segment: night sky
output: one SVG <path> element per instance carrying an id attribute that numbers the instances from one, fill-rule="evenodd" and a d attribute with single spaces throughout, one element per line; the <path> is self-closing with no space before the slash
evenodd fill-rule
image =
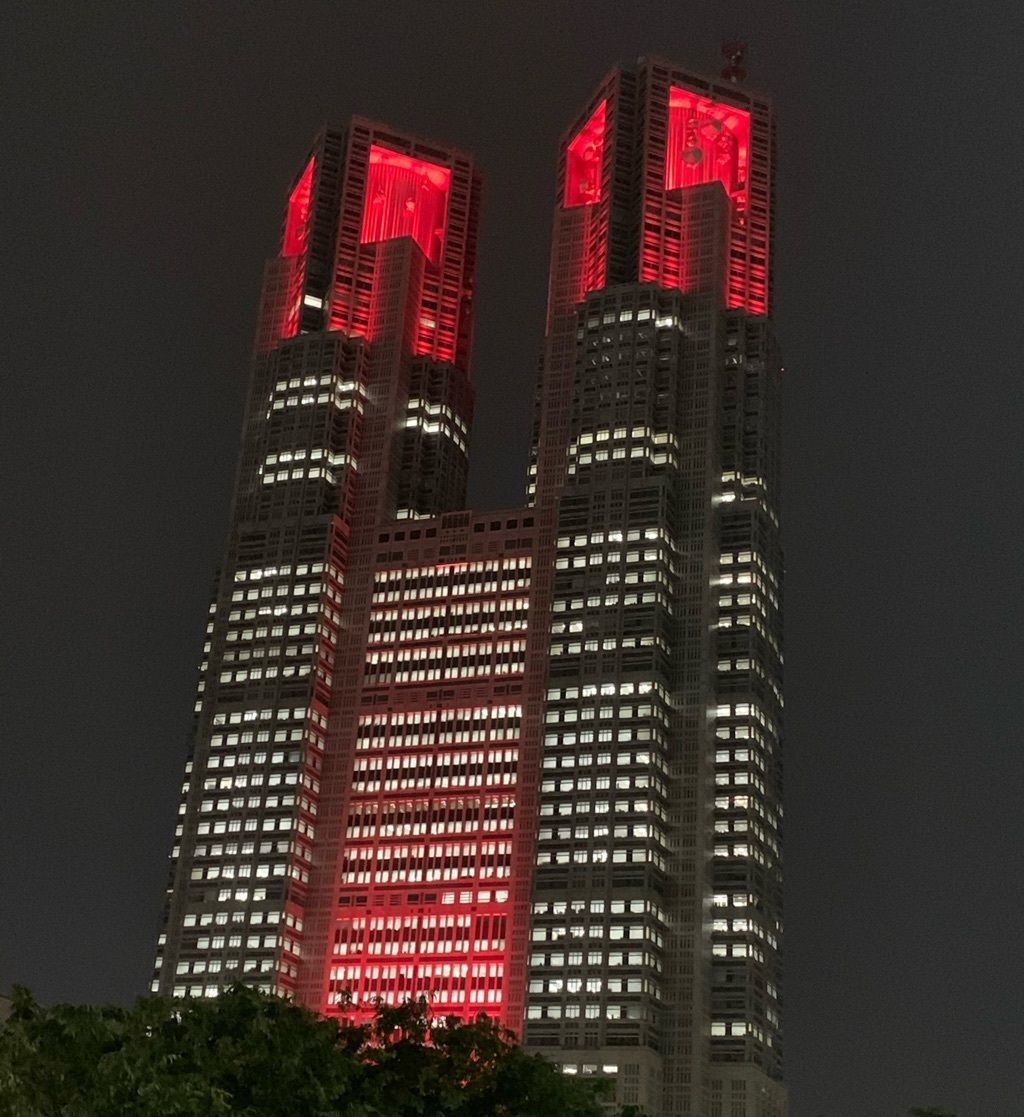
<path id="1" fill-rule="evenodd" d="M 1018 1117 L 1024 1110 L 1022 661 L 1022 175 L 1021 10 L 1008 0 L 896 4 L 888 0 L 786 3 L 601 2 L 19 4 L 0 17 L 3 216 L 3 538 L 0 988 L 22 981 L 45 1000 L 130 1002 L 150 977 L 210 582 L 224 543 L 263 259 L 273 252 L 286 188 L 318 127 L 359 112 L 473 151 L 486 174 L 474 372 L 478 395 L 471 501 L 479 508 L 521 501 L 544 298 L 557 139 L 613 62 L 650 52 L 716 74 L 723 35 L 750 40 L 750 85 L 772 93 L 779 119 L 776 324 L 786 358 L 785 490 L 787 695 L 785 1024 L 792 1117 L 896 1117 L 912 1104 L 944 1104 L 966 1117 Z"/>

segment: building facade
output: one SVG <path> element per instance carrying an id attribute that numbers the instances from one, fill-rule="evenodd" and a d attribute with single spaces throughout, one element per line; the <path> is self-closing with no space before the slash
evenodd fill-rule
<path id="1" fill-rule="evenodd" d="M 210 614 L 154 989 L 175 995 L 212 995 L 238 979 L 295 997 L 321 1012 L 359 1020 L 377 1004 L 425 995 L 439 1014 L 494 1016 L 570 1074 L 613 1076 L 619 1100 L 672 1117 L 780 1117 L 785 1111 L 781 1056 L 781 555 L 778 520 L 780 367 L 770 324 L 773 122 L 766 100 L 654 58 L 609 72 L 560 144 L 547 317 L 526 506 L 497 512 L 463 511 L 473 393 L 469 371 L 479 180 L 468 156 L 364 120 L 318 137 L 288 196 L 279 254 L 267 265 L 230 535 Z"/>

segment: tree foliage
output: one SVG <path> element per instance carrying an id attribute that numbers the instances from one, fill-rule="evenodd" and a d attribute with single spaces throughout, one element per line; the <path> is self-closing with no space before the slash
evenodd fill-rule
<path id="1" fill-rule="evenodd" d="M 424 1001 L 381 1010 L 369 1026 L 341 1026 L 285 1001 L 238 986 L 216 999 L 174 1001 L 157 997 L 140 1000 L 134 1008 L 60 1005 L 44 1010 L 25 991 L 17 989 L 11 1018 L 0 1029 L 0 1117 L 249 1117 L 604 1117 L 599 1084 L 566 1077 L 544 1060 L 515 1046 L 512 1035 L 484 1017 L 469 1025 L 456 1020 L 430 1021 Z"/>

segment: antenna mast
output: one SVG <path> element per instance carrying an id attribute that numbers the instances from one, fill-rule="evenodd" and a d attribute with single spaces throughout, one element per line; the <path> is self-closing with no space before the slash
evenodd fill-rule
<path id="1" fill-rule="evenodd" d="M 747 42 L 738 39 L 724 41 L 720 51 L 727 62 L 721 72 L 721 77 L 733 83 L 743 82 L 746 77 Z"/>

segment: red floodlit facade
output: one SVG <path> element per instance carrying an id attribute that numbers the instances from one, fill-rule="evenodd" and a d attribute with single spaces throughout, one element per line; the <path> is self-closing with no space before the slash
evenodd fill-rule
<path id="1" fill-rule="evenodd" d="M 613 150 L 608 138 L 614 125 L 614 100 L 602 89 L 563 142 L 560 182 L 559 203 L 556 209 L 550 271 L 548 318 L 550 324 L 553 315 L 577 305 L 589 290 L 599 289 L 606 283 L 611 204 L 612 200 L 608 182 L 609 157 Z"/>
<path id="2" fill-rule="evenodd" d="M 602 100 L 583 126 L 568 144 L 566 158 L 564 205 L 568 207 L 592 204 L 601 201 L 604 145 L 607 113 L 607 102 Z"/>
<path id="3" fill-rule="evenodd" d="M 358 718 L 355 722 L 342 857 L 330 900 L 335 903 L 326 1000 L 317 1007 L 355 1021 L 367 1017 L 378 1002 L 397 1004 L 411 997 L 427 997 L 436 1013 L 471 1018 L 482 1012 L 512 1027 L 522 1017 L 522 971 L 512 947 L 526 936 L 529 871 L 516 842 L 523 741 L 523 695 L 532 551 L 532 517 L 500 513 L 475 519 L 424 521 L 380 533 L 381 553 L 391 557 L 375 571 Z M 439 561 L 440 547 L 479 554 L 475 560 Z"/>
<path id="4" fill-rule="evenodd" d="M 416 159 L 379 145 L 371 146 L 360 241 L 364 244 L 410 236 L 415 240 L 432 266 L 437 266 L 443 244 L 447 214 L 447 204 L 451 173 L 450 169 L 421 159 Z"/>
<path id="5" fill-rule="evenodd" d="M 286 271 L 288 289 L 284 306 L 285 316 L 280 331 L 281 337 L 290 337 L 299 332 L 309 239 L 313 184 L 316 165 L 315 155 L 309 161 L 290 194 L 286 211 L 281 255 Z"/>
<path id="6" fill-rule="evenodd" d="M 412 239 L 421 255 L 409 264 L 416 305 L 410 321 L 402 325 L 410 334 L 413 354 L 467 367 L 471 330 L 470 312 L 475 271 L 478 192 L 473 184 L 471 166 L 466 156 L 380 131 L 357 119 L 350 130 L 342 184 L 336 260 L 329 313 L 329 327 L 374 340 L 387 325 L 382 320 L 373 295 L 380 266 L 395 239 Z"/>
<path id="7" fill-rule="evenodd" d="M 770 297 L 771 169 L 772 128 L 769 105 L 726 82 L 714 83 L 653 59 L 637 73 L 617 69 L 607 76 L 579 121 L 563 140 L 558 206 L 556 210 L 549 295 L 549 326 L 553 315 L 576 306 L 587 293 L 612 283 L 641 280 L 688 292 L 723 282 L 727 305 L 759 316 L 768 313 Z M 729 214 L 727 245 L 713 247 L 690 238 L 701 234 L 695 186 L 708 186 L 702 197 L 704 205 L 724 204 Z M 720 188 L 721 203 L 715 203 L 714 184 Z"/>
<path id="8" fill-rule="evenodd" d="M 652 68 L 647 87 L 647 110 L 665 142 L 649 142 L 646 153 L 647 168 L 640 253 L 640 278 L 688 291 L 712 281 L 724 281 L 727 306 L 760 315 L 768 312 L 770 292 L 769 257 L 771 206 L 768 185 L 770 175 L 772 135 L 768 106 L 726 83 L 712 87 L 669 70 L 662 76 Z M 692 215 L 693 187 L 719 184 L 728 213 L 727 265 L 722 269 L 715 262 L 713 277 L 699 257 L 708 257 L 708 246 L 690 240 L 699 233 L 700 217 Z"/>
<path id="9" fill-rule="evenodd" d="M 312 195 L 313 179 L 316 161 L 315 157 L 310 159 L 289 197 L 287 208 L 282 250 L 282 256 L 294 256 L 303 255 L 307 246 Z"/>
<path id="10" fill-rule="evenodd" d="M 671 190 L 699 185 L 708 182 L 720 182 L 739 211 L 747 209 L 750 131 L 750 117 L 748 112 L 714 101 L 677 86 L 669 88 L 669 120 L 666 162 L 666 189 Z"/>
<path id="11" fill-rule="evenodd" d="M 665 158 L 665 190 L 667 194 L 709 183 L 721 183 L 728 200 L 730 216 L 730 254 L 735 247 L 735 256 L 730 256 L 727 280 L 727 302 L 730 307 L 743 308 L 754 314 L 764 314 L 767 308 L 767 212 L 764 206 L 751 216 L 751 113 L 743 108 L 702 95 L 681 86 L 671 85 L 668 92 L 668 128 Z M 662 279 L 674 262 L 675 280 L 683 291 L 689 289 L 698 272 L 683 252 L 667 267 L 657 263 L 660 244 L 657 238 L 647 237 L 643 278 Z"/>

